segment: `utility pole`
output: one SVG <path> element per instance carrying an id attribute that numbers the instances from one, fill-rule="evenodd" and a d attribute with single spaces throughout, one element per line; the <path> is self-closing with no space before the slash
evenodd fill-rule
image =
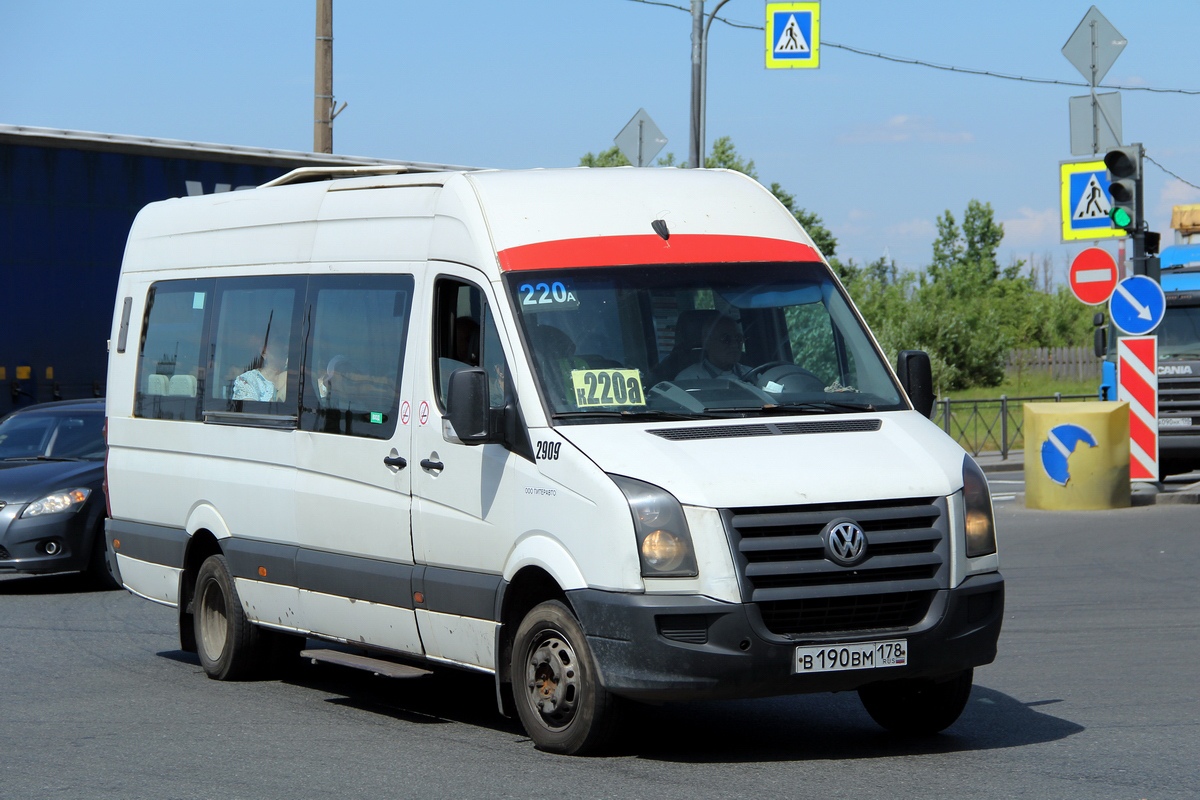
<path id="1" fill-rule="evenodd" d="M 692 25 L 691 72 L 691 92 L 688 167 L 694 168 L 703 167 L 703 156 L 700 139 L 700 124 L 702 104 L 702 65 L 704 4 L 703 0 L 691 0 Z"/>
<path id="2" fill-rule="evenodd" d="M 692 0 L 691 7 L 693 18 L 692 41 L 692 59 L 691 114 L 689 137 L 689 154 L 688 167 L 698 168 L 704 166 L 706 143 L 707 45 L 710 28 L 717 12 L 728 0 L 720 0 L 705 22 L 704 0 Z"/>
<path id="3" fill-rule="evenodd" d="M 334 113 L 332 62 L 332 0 L 317 0 L 316 5 L 315 87 L 314 112 L 314 138 L 313 151 L 319 153 L 332 153 L 332 125 Z"/>

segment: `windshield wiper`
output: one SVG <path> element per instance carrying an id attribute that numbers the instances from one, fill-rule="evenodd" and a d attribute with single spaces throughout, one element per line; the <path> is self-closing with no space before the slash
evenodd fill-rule
<path id="1" fill-rule="evenodd" d="M 876 410 L 873 404 L 865 402 L 855 403 L 840 401 L 811 401 L 811 402 L 768 404 L 763 405 L 759 410 L 766 412 L 781 412 L 785 413 L 799 411 L 818 411 L 828 413 L 836 413 L 842 411 L 854 412 L 871 411 Z"/>
<path id="2" fill-rule="evenodd" d="M 793 413 L 802 412 L 831 413 L 875 411 L 875 407 L 869 403 L 852 403 L 829 401 L 815 401 L 811 402 L 785 403 L 777 404 L 771 403 L 758 406 L 742 406 L 732 407 L 718 406 L 705 409 L 708 415 L 732 417 L 761 413 Z"/>
<path id="3" fill-rule="evenodd" d="M 41 455 L 31 456 L 14 456 L 6 457 L 0 460 L 5 462 L 20 461 L 36 461 L 59 462 L 84 461 L 85 459 L 77 457 L 61 457 Z"/>

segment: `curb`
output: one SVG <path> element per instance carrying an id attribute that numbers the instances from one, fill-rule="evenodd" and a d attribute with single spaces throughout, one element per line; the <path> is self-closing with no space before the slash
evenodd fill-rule
<path id="1" fill-rule="evenodd" d="M 1010 461 L 1012 460 L 995 463 L 988 463 L 980 464 L 980 468 L 984 471 L 985 474 L 1015 472 L 1024 470 L 1024 465 L 1023 461 Z"/>

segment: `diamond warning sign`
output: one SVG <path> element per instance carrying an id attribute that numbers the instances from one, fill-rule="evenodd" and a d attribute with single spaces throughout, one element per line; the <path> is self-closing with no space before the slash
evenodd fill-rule
<path id="1" fill-rule="evenodd" d="M 766 68 L 817 68 L 819 64 L 819 24 L 820 4 L 816 2 L 794 2 L 790 3 L 766 3 Z"/>

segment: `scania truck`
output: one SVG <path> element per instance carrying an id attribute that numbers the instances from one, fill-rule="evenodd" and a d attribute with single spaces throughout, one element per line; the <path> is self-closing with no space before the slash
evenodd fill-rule
<path id="1" fill-rule="evenodd" d="M 1166 298 L 1164 319 L 1153 332 L 1158 338 L 1158 416 L 1160 475 L 1178 474 L 1200 469 L 1200 204 L 1175 206 L 1172 217 L 1172 227 L 1175 231 L 1175 243 L 1160 252 L 1160 282 Z M 1113 400 L 1117 395 L 1116 350 L 1116 333 L 1114 328 L 1108 337 L 1100 394 L 1101 399 Z"/>

